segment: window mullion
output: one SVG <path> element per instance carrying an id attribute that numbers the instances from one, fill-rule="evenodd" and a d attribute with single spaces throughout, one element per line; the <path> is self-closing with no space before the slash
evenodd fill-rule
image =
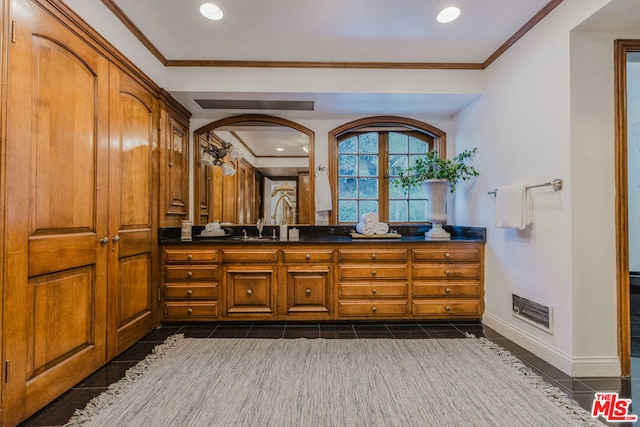
<path id="1" fill-rule="evenodd" d="M 389 132 L 379 132 L 379 170 L 379 217 L 381 222 L 389 222 L 389 180 L 387 171 L 389 162 L 388 150 Z"/>

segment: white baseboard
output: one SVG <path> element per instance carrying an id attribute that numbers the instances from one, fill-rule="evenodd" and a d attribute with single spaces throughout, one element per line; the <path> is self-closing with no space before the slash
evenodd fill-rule
<path id="1" fill-rule="evenodd" d="M 618 357 L 574 357 L 544 342 L 524 331 L 490 314 L 485 312 L 483 316 L 483 324 L 493 329 L 500 334 L 534 354 L 538 357 L 570 376 L 575 377 L 619 377 L 621 371 Z"/>

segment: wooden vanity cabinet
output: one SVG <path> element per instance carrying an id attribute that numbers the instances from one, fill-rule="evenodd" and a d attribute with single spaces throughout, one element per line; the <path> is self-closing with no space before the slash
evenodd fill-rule
<path id="1" fill-rule="evenodd" d="M 223 279 L 226 313 L 229 318 L 246 318 L 250 317 L 265 318 L 270 318 L 277 314 L 276 295 L 278 250 L 269 248 L 262 249 L 232 248 L 228 249 L 222 248 L 221 252 L 224 263 L 223 270 Z"/>
<path id="2" fill-rule="evenodd" d="M 255 243 L 184 243 L 164 245 L 163 288 L 164 320 L 217 320 L 275 321 L 300 320 L 316 321 L 329 320 L 420 320 L 481 319 L 484 310 L 483 269 L 483 242 L 397 242 L 390 244 L 355 242 L 306 244 L 274 241 Z"/>
<path id="3" fill-rule="evenodd" d="M 484 296 L 482 283 L 483 273 L 483 245 L 475 243 L 444 243 L 432 248 L 412 249 L 412 314 L 417 317 L 458 318 L 479 319 L 484 311 Z"/>
<path id="4" fill-rule="evenodd" d="M 179 248 L 163 248 L 163 275 L 164 279 L 163 292 L 163 312 L 165 320 L 204 321 L 215 319 L 218 315 L 218 284 L 219 280 L 218 251 L 211 247 L 204 248 L 183 246 Z"/>
<path id="5" fill-rule="evenodd" d="M 338 249 L 338 317 L 371 319 L 393 317 L 405 317 L 409 315 L 409 283 L 408 250 L 404 249 L 384 249 L 376 247 L 368 247 L 357 249 Z"/>
<path id="6" fill-rule="evenodd" d="M 286 287 L 286 292 L 281 301 L 281 306 L 285 307 L 285 314 L 292 316 L 298 316 L 308 318 L 329 319 L 332 313 L 332 280 L 334 251 L 330 249 L 309 249 L 286 249 L 282 250 L 283 258 L 282 276 Z"/>

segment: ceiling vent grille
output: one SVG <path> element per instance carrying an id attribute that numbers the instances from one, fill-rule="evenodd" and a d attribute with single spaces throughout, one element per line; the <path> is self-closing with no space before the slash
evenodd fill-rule
<path id="1" fill-rule="evenodd" d="M 206 109 L 257 110 L 279 110 L 308 111 L 314 111 L 315 105 L 314 101 L 286 100 L 235 100 L 213 99 L 196 99 L 195 101 L 201 108 Z"/>
<path id="2" fill-rule="evenodd" d="M 543 330 L 549 333 L 553 334 L 553 311 L 551 307 L 538 303 L 512 293 L 512 311 L 514 316 Z"/>

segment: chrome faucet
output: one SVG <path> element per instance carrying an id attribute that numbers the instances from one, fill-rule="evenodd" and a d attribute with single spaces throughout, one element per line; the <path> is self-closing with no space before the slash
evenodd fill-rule
<path id="1" fill-rule="evenodd" d="M 264 225 L 264 223 L 263 219 L 258 219 L 257 223 L 257 227 L 259 235 L 259 239 L 262 239 L 262 233 Z"/>

